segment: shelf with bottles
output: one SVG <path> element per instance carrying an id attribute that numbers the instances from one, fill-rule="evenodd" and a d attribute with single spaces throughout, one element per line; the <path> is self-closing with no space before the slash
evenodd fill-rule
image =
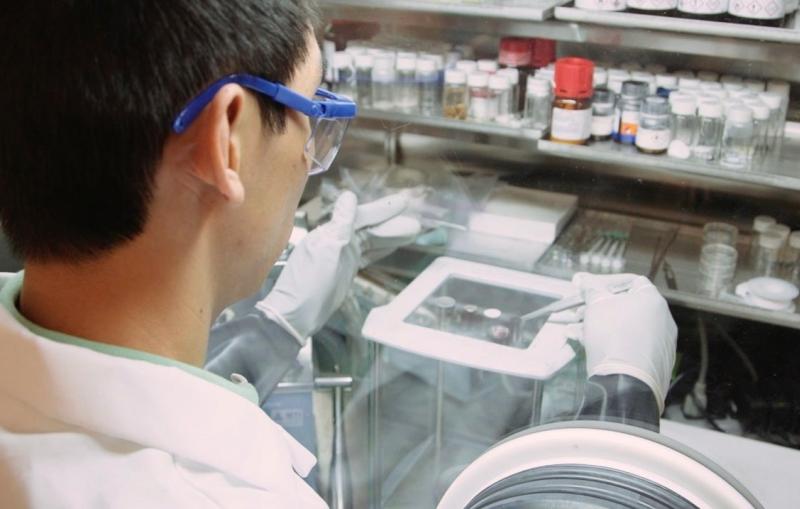
<path id="1" fill-rule="evenodd" d="M 554 10 L 557 6 L 565 3 L 569 0 L 493 0 L 451 1 L 415 0 L 326 0 L 325 7 L 376 9 L 380 11 L 400 11 L 417 13 L 436 14 L 473 18 L 521 21 L 540 21 L 552 18 Z"/>
<path id="2" fill-rule="evenodd" d="M 706 37 L 744 39 L 759 42 L 791 44 L 800 44 L 800 30 L 794 28 L 796 14 L 787 17 L 786 27 L 759 26 L 725 21 L 712 21 L 686 17 L 653 15 L 649 14 L 581 9 L 571 3 L 555 8 L 555 18 L 562 21 L 599 25 L 610 27 L 696 35 Z M 727 4 L 727 1 L 717 2 L 718 5 Z"/>
<path id="3" fill-rule="evenodd" d="M 754 266 L 751 242 L 756 236 L 746 232 L 737 235 L 735 240 L 738 256 L 732 278 L 723 288 L 709 294 L 700 269 L 701 248 L 704 244 L 704 228 L 700 227 L 593 210 L 582 209 L 555 243 L 537 262 L 534 272 L 566 279 L 581 271 L 597 273 L 635 273 L 649 277 L 671 304 L 752 321 L 800 329 L 800 315 L 792 308 L 781 311 L 756 307 L 736 293 L 736 287 L 762 274 Z M 788 266 L 778 276 L 778 284 L 797 285 L 797 261 L 793 260 L 794 268 Z M 787 238 L 785 249 L 790 248 Z"/>

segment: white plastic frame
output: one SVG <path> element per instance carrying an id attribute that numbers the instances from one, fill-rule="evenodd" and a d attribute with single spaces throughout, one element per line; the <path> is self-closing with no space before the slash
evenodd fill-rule
<path id="1" fill-rule="evenodd" d="M 574 295 L 576 290 L 570 282 L 547 277 L 446 257 L 437 259 L 426 269 L 388 305 L 373 309 L 369 314 L 362 330 L 362 335 L 369 340 L 422 356 L 468 367 L 531 379 L 547 380 L 575 357 L 575 352 L 566 340 L 565 325 L 552 323 L 545 324 L 526 350 L 439 331 L 404 322 L 416 309 L 451 276 L 471 281 L 540 295 L 556 299 Z"/>

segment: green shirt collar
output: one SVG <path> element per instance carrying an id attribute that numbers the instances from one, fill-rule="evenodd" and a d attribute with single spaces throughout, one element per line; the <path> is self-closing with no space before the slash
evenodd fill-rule
<path id="1" fill-rule="evenodd" d="M 170 367 L 174 367 L 210 382 L 223 387 L 258 405 L 259 398 L 255 389 L 250 383 L 235 383 L 215 374 L 195 366 L 165 357 L 138 350 L 93 341 L 73 336 L 44 328 L 32 322 L 21 314 L 17 307 L 18 298 L 21 291 L 24 274 L 23 270 L 8 280 L 0 291 L 0 303 L 19 323 L 38 336 L 62 343 L 90 349 L 103 354 Z"/>

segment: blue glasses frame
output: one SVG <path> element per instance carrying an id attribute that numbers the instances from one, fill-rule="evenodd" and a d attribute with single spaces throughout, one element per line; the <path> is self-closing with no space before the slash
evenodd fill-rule
<path id="1" fill-rule="evenodd" d="M 245 74 L 233 74 L 222 78 L 213 83 L 189 102 L 186 106 L 177 116 L 172 125 L 173 131 L 178 134 L 184 133 L 200 113 L 211 101 L 218 91 L 227 84 L 234 83 L 264 95 L 278 103 L 302 113 L 311 118 L 318 119 L 352 119 L 356 117 L 357 109 L 355 102 L 343 96 L 338 95 L 321 88 L 317 89 L 316 95 L 325 99 L 321 101 L 309 99 L 283 85 L 256 76 Z"/>

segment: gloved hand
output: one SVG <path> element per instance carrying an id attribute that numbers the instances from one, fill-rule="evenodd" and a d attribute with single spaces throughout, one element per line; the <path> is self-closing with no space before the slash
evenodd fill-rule
<path id="1" fill-rule="evenodd" d="M 408 196 L 403 193 L 392 195 L 368 204 L 358 206 L 356 197 L 351 191 L 344 191 L 337 200 L 330 221 L 310 232 L 293 250 L 273 289 L 255 307 L 294 336 L 301 345 L 305 344 L 307 338 L 321 328 L 342 303 L 359 268 L 388 254 L 401 245 L 413 240 L 413 236 L 398 238 L 381 237 L 374 242 L 369 232 L 370 227 L 385 225 L 394 218 L 400 220 L 405 218 L 397 217 L 408 207 Z"/>
<path id="2" fill-rule="evenodd" d="M 582 342 L 586 351 L 587 372 L 589 376 L 600 375 L 625 374 L 641 380 L 651 388 L 659 405 L 659 411 L 663 412 L 664 403 L 669 386 L 676 353 L 677 329 L 666 302 L 655 287 L 647 278 L 630 274 L 599 276 L 579 272 L 573 279 L 573 284 L 577 286 L 583 294 L 586 304 L 578 314 L 583 316 L 583 322 L 568 325 L 569 336 Z M 623 285 L 630 286 L 630 290 L 615 294 L 610 291 Z"/>

